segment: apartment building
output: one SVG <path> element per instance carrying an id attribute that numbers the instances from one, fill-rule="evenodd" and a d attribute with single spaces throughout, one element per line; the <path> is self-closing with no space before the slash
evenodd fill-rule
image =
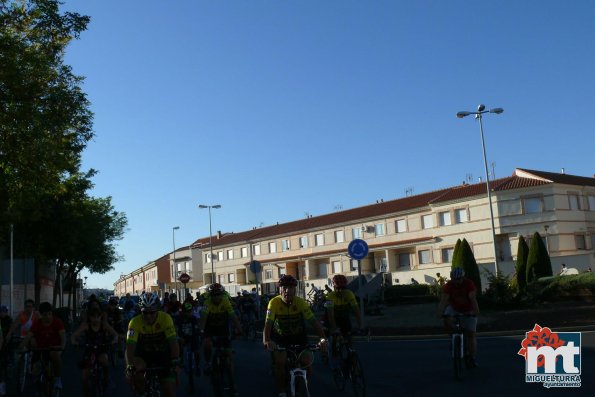
<path id="1" fill-rule="evenodd" d="M 357 265 L 347 255 L 347 246 L 354 237 L 364 239 L 369 245 L 369 255 L 361 261 L 362 273 L 370 275 L 383 274 L 384 281 L 393 284 L 408 284 L 413 279 L 419 282 L 433 283 L 438 274 L 448 275 L 456 239 L 467 238 L 481 270 L 494 272 L 496 267 L 505 274 L 513 274 L 519 235 L 530 240 L 536 231 L 540 233 L 549 251 L 555 271 L 562 262 L 581 271 L 595 265 L 595 178 L 523 169 L 518 168 L 511 176 L 491 181 L 495 239 L 494 245 L 486 183 L 461 185 L 332 213 L 235 233 L 219 233 L 212 237 L 212 248 L 208 238 L 201 238 L 189 246 L 192 271 L 201 273 L 193 287 L 200 287 L 214 279 L 231 290 L 252 288 L 257 276 L 249 270 L 251 260 L 258 260 L 264 266 L 258 281 L 272 284 L 283 274 L 291 274 L 309 286 L 323 287 L 334 274 L 357 275 Z"/>

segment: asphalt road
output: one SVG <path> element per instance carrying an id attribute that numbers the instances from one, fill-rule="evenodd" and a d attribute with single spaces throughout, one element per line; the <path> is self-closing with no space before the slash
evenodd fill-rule
<path id="1" fill-rule="evenodd" d="M 453 379 L 450 357 L 450 341 L 446 339 L 383 341 L 357 342 L 355 346 L 360 355 L 366 376 L 368 396 L 459 396 L 464 395 L 501 396 L 505 395 L 520 396 L 595 395 L 595 380 L 593 376 L 595 365 L 595 332 L 582 332 L 581 370 L 582 386 L 576 389 L 564 388 L 545 389 L 541 384 L 525 382 L 525 360 L 517 354 L 525 335 L 479 338 L 478 368 L 468 371 L 462 382 Z M 236 378 L 240 396 L 259 397 L 276 396 L 273 379 L 269 373 L 270 367 L 269 355 L 259 342 L 235 341 Z M 339 393 L 332 380 L 330 371 L 322 362 L 317 354 L 314 375 L 310 381 L 311 396 L 341 397 L 350 395 L 351 389 Z M 81 397 L 78 368 L 76 366 L 77 352 L 70 347 L 64 354 L 63 397 Z M 123 364 L 121 361 L 113 372 L 114 389 L 111 395 L 128 397 L 133 395 L 123 376 Z M 196 396 L 207 397 L 212 395 L 208 377 L 198 377 Z M 188 396 L 186 380 L 182 376 L 177 396 Z M 10 389 L 8 395 L 17 396 Z"/>

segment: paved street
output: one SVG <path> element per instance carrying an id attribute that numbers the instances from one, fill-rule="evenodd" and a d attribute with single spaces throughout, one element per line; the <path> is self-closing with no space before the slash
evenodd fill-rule
<path id="1" fill-rule="evenodd" d="M 479 368 L 469 372 L 463 381 L 455 381 L 452 376 L 449 348 L 449 341 L 445 339 L 357 342 L 356 347 L 361 357 L 366 374 L 369 396 L 391 396 L 396 394 L 404 396 L 431 395 L 459 396 L 473 393 L 485 396 L 520 395 L 525 396 L 542 396 L 546 391 L 548 395 L 595 395 L 595 379 L 591 375 L 595 366 L 595 332 L 582 332 L 582 388 L 574 390 L 565 388 L 545 390 L 541 384 L 525 384 L 525 368 L 523 358 L 517 355 L 523 336 L 489 337 L 479 339 Z M 260 397 L 275 396 L 273 380 L 269 373 L 269 356 L 259 342 L 235 341 L 237 383 L 241 396 Z M 329 397 L 351 395 L 337 391 L 331 378 L 329 369 L 320 362 L 320 357 L 316 356 L 315 374 L 311 381 L 312 396 L 324 395 Z M 64 397 L 80 397 L 79 373 L 76 367 L 76 353 L 70 347 L 65 354 L 64 377 Z M 132 395 L 123 377 L 123 366 L 121 362 L 113 375 L 118 396 Z M 207 377 L 198 378 L 197 396 L 212 396 Z M 178 391 L 179 397 L 188 395 L 183 376 Z"/>

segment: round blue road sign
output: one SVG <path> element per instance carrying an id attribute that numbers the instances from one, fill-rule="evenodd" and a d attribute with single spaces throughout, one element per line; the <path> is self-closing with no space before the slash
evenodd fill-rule
<path id="1" fill-rule="evenodd" d="M 253 260 L 250 264 L 250 270 L 255 274 L 260 272 L 262 267 L 260 262 L 255 260 Z"/>
<path id="2" fill-rule="evenodd" d="M 348 246 L 348 250 L 349 256 L 353 259 L 360 260 L 367 256 L 369 250 L 367 243 L 363 240 L 359 239 L 355 239 L 350 242 Z"/>

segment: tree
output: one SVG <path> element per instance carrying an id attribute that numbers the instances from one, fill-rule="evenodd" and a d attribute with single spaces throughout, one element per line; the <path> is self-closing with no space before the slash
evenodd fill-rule
<path id="1" fill-rule="evenodd" d="M 461 244 L 462 250 L 461 248 L 462 254 L 461 266 L 464 269 L 466 277 L 470 279 L 474 282 L 477 289 L 477 294 L 480 295 L 482 290 L 481 279 L 478 266 L 472 250 L 469 244 L 466 239 L 463 239 Z"/>
<path id="2" fill-rule="evenodd" d="M 527 283 L 527 261 L 529 250 L 529 248 L 523 236 L 519 237 L 517 252 L 516 273 L 516 279 L 519 292 L 524 293 Z"/>
<path id="3" fill-rule="evenodd" d="M 460 266 L 461 260 L 461 252 L 462 254 L 461 247 L 461 239 L 457 239 L 457 241 L 454 248 L 451 263 L 451 268 L 458 267 L 459 264 Z M 457 266 L 454 265 L 456 264 Z"/>
<path id="4" fill-rule="evenodd" d="M 539 233 L 535 232 L 532 238 L 527 259 L 526 276 L 527 284 L 542 277 L 552 276 L 553 275 L 550 258 L 544 243 Z"/>

